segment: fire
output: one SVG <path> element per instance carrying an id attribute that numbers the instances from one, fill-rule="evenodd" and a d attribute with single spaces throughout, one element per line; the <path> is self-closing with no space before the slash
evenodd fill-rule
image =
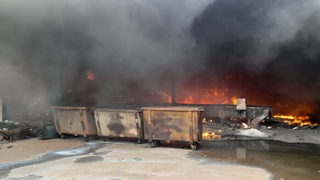
<path id="1" fill-rule="evenodd" d="M 301 116 L 285 115 L 274 115 L 275 118 L 278 118 L 283 119 L 286 124 L 290 125 L 295 124 L 299 124 L 299 126 L 303 126 L 308 125 L 316 126 L 318 124 L 312 124 L 309 119 L 311 118 L 308 116 Z"/>
<path id="2" fill-rule="evenodd" d="M 203 139 L 221 139 L 221 135 L 215 133 L 211 133 L 205 132 L 201 135 L 203 135 Z"/>
<path id="3" fill-rule="evenodd" d="M 203 118 L 202 122 L 204 123 L 208 123 L 207 122 L 206 118 Z"/>
<path id="4" fill-rule="evenodd" d="M 93 75 L 92 71 L 88 70 L 90 71 L 87 71 L 87 79 L 93 81 L 95 78 L 94 73 Z"/>
<path id="5" fill-rule="evenodd" d="M 274 115 L 274 117 L 283 119 L 292 120 L 309 120 L 310 117 L 308 116 L 300 116 L 286 115 Z"/>
<path id="6" fill-rule="evenodd" d="M 242 126 L 245 130 L 246 129 L 250 128 L 247 124 L 242 122 Z"/>
<path id="7" fill-rule="evenodd" d="M 176 103 L 189 104 L 232 104 L 236 105 L 236 99 L 238 99 L 234 96 L 230 98 L 226 95 L 227 93 L 222 91 L 214 90 L 216 89 L 212 89 L 205 92 L 200 95 L 199 94 L 195 95 L 196 94 L 191 93 L 187 95 L 182 98 L 178 98 Z M 166 101 L 166 102 L 171 103 L 171 95 L 168 94 L 164 92 L 161 91 L 157 93 L 157 94 L 167 100 Z M 184 93 L 180 93 L 180 95 L 182 94 Z"/>
<path id="8" fill-rule="evenodd" d="M 203 134 L 203 138 L 207 138 L 209 135 L 209 133 L 208 132 L 204 132 Z"/>
<path id="9" fill-rule="evenodd" d="M 237 97 L 233 96 L 231 99 L 233 105 L 237 105 Z"/>
<path id="10" fill-rule="evenodd" d="M 230 92 L 229 87 L 230 82 L 232 79 L 231 75 L 224 78 L 220 79 L 222 78 L 212 77 L 206 84 L 200 83 L 195 83 L 197 84 L 191 83 L 181 84 L 177 83 L 175 87 L 176 94 L 176 98 L 175 98 L 177 103 L 186 104 L 231 104 L 236 105 L 236 99 L 237 94 Z M 160 91 L 155 93 L 156 94 L 163 97 L 161 99 L 167 99 L 167 102 L 171 102 L 171 95 Z"/>
<path id="11" fill-rule="evenodd" d="M 199 95 L 195 95 L 192 93 L 185 97 L 177 100 L 178 103 L 189 104 L 227 104 L 231 102 L 232 100 L 228 98 L 227 93 L 223 91 L 219 91 L 215 89 L 209 89 L 205 90 L 203 89 L 204 92 Z"/>
<path id="12" fill-rule="evenodd" d="M 191 104 L 195 102 L 195 101 L 192 95 L 191 95 L 185 99 L 182 103 L 187 104 Z"/>

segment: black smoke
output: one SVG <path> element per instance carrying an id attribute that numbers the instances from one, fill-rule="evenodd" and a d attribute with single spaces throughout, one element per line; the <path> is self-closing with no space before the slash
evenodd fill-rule
<path id="1" fill-rule="evenodd" d="M 320 29 L 319 17 L 320 3 L 316 0 L 303 1 L 295 0 L 270 0 L 266 1 L 246 0 L 218 0 L 196 1 L 188 0 L 166 1 L 152 1 L 130 0 L 118 1 L 32 0 L 28 1 L 2 0 L 0 4 L 0 98 L 10 102 L 26 105 L 38 104 L 44 96 L 46 105 L 73 104 L 97 104 L 139 102 L 164 102 L 156 94 L 160 91 L 170 94 L 171 80 L 175 79 L 178 85 L 177 94 L 190 86 L 207 87 L 213 78 L 220 82 L 228 76 L 228 87 L 230 95 L 247 97 L 249 104 L 273 106 L 279 112 L 294 111 L 301 113 L 310 112 L 310 107 L 316 108 L 316 103 L 320 101 L 319 45 Z M 87 71 L 93 72 L 95 81 L 87 80 Z"/>
<path id="2" fill-rule="evenodd" d="M 228 75 L 239 76 L 244 76 L 242 80 L 238 79 L 231 83 L 234 93 L 248 98 L 249 103 L 273 106 L 279 112 L 294 111 L 294 113 L 305 113 L 318 108 L 315 104 L 320 101 L 320 75 L 319 71 L 320 65 L 320 38 L 320 23 L 319 19 L 320 15 L 319 1 L 304 1 L 294 0 L 290 1 L 280 0 L 261 1 L 245 0 L 217 0 L 209 6 L 208 6 L 201 16 L 194 21 L 191 31 L 197 42 L 197 49 L 207 56 L 202 63 L 205 63 L 207 68 L 203 71 L 213 76 L 218 76 L 223 77 Z"/>
<path id="3" fill-rule="evenodd" d="M 158 90 L 166 91 L 170 90 L 170 74 L 184 74 L 184 65 L 192 64 L 195 54 L 189 51 L 194 45 L 194 40 L 189 30 L 195 17 L 199 15 L 212 0 L 207 0 L 200 2 L 179 0 L 175 1 L 144 1 L 138 0 L 108 1 L 96 0 L 92 1 L 80 0 L 32 0 L 28 1 L 10 0 L 2 0 L 0 5 L 0 97 L 8 104 L 15 104 L 18 108 L 6 108 L 18 113 L 23 106 L 33 109 L 46 109 L 53 105 L 95 103 L 113 103 L 126 102 L 130 99 L 144 101 L 149 101 Z M 87 71 L 92 71 L 95 77 L 94 81 L 87 80 Z"/>

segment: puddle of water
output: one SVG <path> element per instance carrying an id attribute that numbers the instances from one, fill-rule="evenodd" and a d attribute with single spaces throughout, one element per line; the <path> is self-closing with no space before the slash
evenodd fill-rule
<path id="1" fill-rule="evenodd" d="M 284 178 L 284 180 L 301 180 L 305 179 L 310 180 L 320 180 L 320 145 L 304 144 L 295 144 L 273 141 L 225 141 L 223 142 L 202 142 L 200 150 L 193 152 L 189 152 L 188 157 L 194 159 L 201 160 L 200 164 L 206 165 L 207 164 L 237 164 L 262 168 L 273 174 L 272 179 L 278 180 Z"/>
<path id="2" fill-rule="evenodd" d="M 111 152 L 113 151 L 111 150 L 108 151 L 96 152 L 93 153 L 93 155 L 106 155 L 110 153 Z"/>
<path id="3" fill-rule="evenodd" d="M 101 147 L 101 144 L 97 143 L 84 143 L 85 147 L 74 148 L 66 150 L 50 152 L 37 159 L 26 160 L 24 161 L 19 161 L 10 163 L 0 164 L 0 171 L 7 172 L 7 170 L 12 170 L 12 169 L 21 167 L 35 164 L 40 163 L 46 162 L 50 160 L 60 159 L 61 158 L 73 156 L 80 155 L 92 152 L 98 148 Z"/>
<path id="4" fill-rule="evenodd" d="M 59 151 L 53 152 L 50 154 L 54 155 L 67 156 L 80 155 L 86 153 L 89 149 L 90 151 L 90 147 L 80 147 L 82 148 L 78 148 L 69 150 Z"/>
<path id="5" fill-rule="evenodd" d="M 90 156 L 86 157 L 78 158 L 73 162 L 76 163 L 91 163 L 103 161 L 105 159 L 101 156 Z"/>

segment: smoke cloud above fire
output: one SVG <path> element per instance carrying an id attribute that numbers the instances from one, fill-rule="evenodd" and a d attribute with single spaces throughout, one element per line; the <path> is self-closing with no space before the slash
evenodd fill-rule
<path id="1" fill-rule="evenodd" d="M 212 0 L 205 0 L 200 2 L 190 1 L 143 1 L 139 0 L 115 1 L 82 1 L 70 0 L 66 1 L 44 0 L 21 1 L 17 0 L 5 0 L 0 2 L 1 32 L 1 68 L 5 69 L 1 71 L 1 98 L 10 99 L 17 97 L 16 101 L 30 102 L 38 96 L 45 94 L 47 96 L 59 97 L 59 84 L 63 90 L 77 86 L 77 81 L 81 81 L 81 77 L 89 70 L 93 71 L 99 82 L 99 89 L 92 95 L 97 99 L 102 94 L 108 94 L 108 89 L 115 89 L 109 96 L 124 96 L 128 91 L 128 82 L 138 82 L 149 85 L 140 88 L 149 90 L 159 83 L 154 81 L 159 76 L 170 72 L 176 64 L 191 57 L 185 53 L 195 44 L 189 30 L 194 18 L 201 13 Z M 76 87 L 78 91 L 86 91 L 87 87 Z M 11 89 L 19 89 L 17 93 L 12 93 Z M 24 97 L 21 99 L 16 95 Z"/>
<path id="2" fill-rule="evenodd" d="M 320 22 L 318 20 L 320 17 L 320 1 L 316 0 L 304 1 L 294 0 L 290 1 L 282 0 L 261 1 L 241 0 L 230 0 L 222 1 L 215 1 L 215 2 L 207 7 L 200 17 L 195 20 L 192 31 L 197 43 L 197 47 L 201 52 L 207 56 L 205 61 L 209 68 L 203 71 L 208 72 L 219 73 L 225 76 L 231 73 L 235 75 L 244 76 L 242 83 L 236 80 L 234 84 L 239 84 L 232 88 L 241 91 L 237 94 L 244 94 L 245 97 L 251 97 L 251 102 L 256 100 L 255 104 L 267 104 L 274 107 L 274 109 L 290 109 L 294 106 L 302 111 L 315 107 L 315 103 L 320 101 L 320 97 L 319 90 L 320 74 L 318 70 L 320 66 L 319 39 Z M 300 108 L 306 104 L 309 104 L 309 108 Z"/>
<path id="3" fill-rule="evenodd" d="M 266 1 L 246 0 L 177 0 L 173 1 L 113 0 L 108 1 L 98 0 L 89 1 L 81 0 L 1 0 L 0 8 L 0 98 L 12 102 L 24 104 L 34 104 L 44 96 L 49 105 L 64 103 L 97 103 L 102 104 L 123 102 L 162 91 L 169 93 L 173 77 L 178 84 L 177 95 L 185 89 L 194 90 L 209 86 L 213 79 L 229 79 L 228 89 L 230 95 L 247 97 L 249 103 L 260 105 L 270 105 L 280 110 L 294 104 L 313 104 L 320 101 L 319 47 L 320 43 L 320 0 L 301 1 L 297 0 L 270 0 Z M 86 78 L 89 71 L 92 78 Z M 198 88 L 188 88 L 191 86 L 198 86 Z"/>

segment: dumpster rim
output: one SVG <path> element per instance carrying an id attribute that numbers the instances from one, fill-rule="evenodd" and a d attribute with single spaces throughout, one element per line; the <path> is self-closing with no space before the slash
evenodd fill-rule
<path id="1" fill-rule="evenodd" d="M 204 111 L 204 108 L 202 107 L 187 107 L 175 106 L 171 106 L 169 107 L 142 107 L 139 109 L 144 110 L 149 110 L 153 111 L 151 110 L 160 111 Z"/>
<path id="2" fill-rule="evenodd" d="M 51 108 L 58 109 L 65 109 L 76 110 L 80 110 L 78 109 L 82 110 L 89 109 L 92 107 L 84 106 L 55 106 Z"/>
<path id="3" fill-rule="evenodd" d="M 136 109 L 123 109 L 107 108 L 92 108 L 93 111 L 98 111 L 113 112 L 120 112 L 135 113 L 142 112 L 142 110 Z"/>

